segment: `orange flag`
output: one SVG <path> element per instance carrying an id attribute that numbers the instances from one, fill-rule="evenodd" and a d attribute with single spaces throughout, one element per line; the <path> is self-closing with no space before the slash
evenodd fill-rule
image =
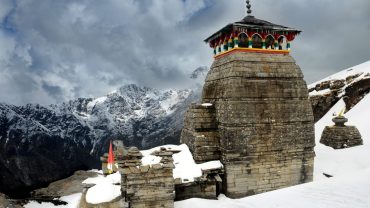
<path id="1" fill-rule="evenodd" d="M 110 144 L 108 156 L 108 162 L 107 167 L 110 173 L 113 173 L 114 157 L 113 152 L 112 143 L 110 140 Z"/>

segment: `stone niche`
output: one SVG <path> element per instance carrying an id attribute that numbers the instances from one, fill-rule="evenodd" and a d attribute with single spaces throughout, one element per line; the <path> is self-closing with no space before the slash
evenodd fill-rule
<path id="1" fill-rule="evenodd" d="M 207 76 L 203 89 L 202 103 L 212 103 L 212 109 L 206 110 L 212 119 L 203 119 L 204 108 L 192 105 L 185 116 L 185 126 L 181 136 L 181 141 L 189 146 L 194 155 L 198 155 L 204 163 L 208 158 L 201 156 L 202 148 L 210 146 L 219 147 L 219 158 L 214 153 L 212 159 L 220 159 L 224 166 L 223 191 L 228 197 L 237 198 L 273 190 L 312 181 L 313 177 L 314 149 L 315 144 L 314 135 L 314 120 L 311 105 L 308 99 L 308 90 L 299 66 L 295 64 L 295 60 L 289 54 L 271 54 L 244 52 L 237 52 L 215 59 L 210 71 Z M 197 128 L 196 125 L 207 121 L 213 121 L 206 125 L 213 128 Z M 200 134 L 204 136 L 205 144 L 201 143 Z M 209 136 L 203 132 L 212 132 L 213 137 Z"/>
<path id="2" fill-rule="evenodd" d="M 214 169 L 202 170 L 202 176 L 198 178 L 195 178 L 194 182 L 188 183 L 184 183 L 179 180 L 175 180 L 175 188 L 176 194 L 175 201 L 183 200 L 191 198 L 216 199 L 222 190 L 222 177 L 224 172 L 222 168 L 216 168 Z"/>
<path id="3" fill-rule="evenodd" d="M 321 143 L 327 146 L 331 147 L 335 149 L 341 149 L 348 148 L 364 144 L 360 133 L 358 129 L 354 126 L 346 126 L 345 124 L 349 120 L 343 116 L 339 116 L 332 119 L 335 124 L 334 126 L 326 126 L 323 132 L 321 137 L 320 142 Z"/>

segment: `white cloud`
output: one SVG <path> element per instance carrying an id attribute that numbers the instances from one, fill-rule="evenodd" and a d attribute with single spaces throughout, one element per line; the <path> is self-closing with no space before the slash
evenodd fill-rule
<path id="1" fill-rule="evenodd" d="M 29 102 L 53 103 L 78 97 L 93 97 L 103 95 L 124 84 L 135 83 L 152 87 L 179 88 L 188 86 L 188 75 L 199 66 L 211 65 L 212 59 L 212 52 L 202 40 L 228 23 L 240 20 L 244 15 L 244 2 L 239 0 L 108 0 L 104 1 L 82 0 L 55 1 L 51 0 L 14 0 L 14 5 L 11 1 L 0 1 L 0 17 L 7 17 L 6 24 L 2 22 L 0 26 L 0 75 L 6 79 L 0 78 L 0 102 L 8 102 L 18 104 Z M 369 13 L 365 11 L 369 3 L 365 0 L 358 0 L 347 2 L 308 0 L 268 0 L 264 1 L 253 1 L 253 13 L 256 17 L 305 30 L 293 44 L 293 54 L 310 82 L 336 70 L 359 63 L 370 51 L 360 39 L 368 40 Z M 356 14 L 347 15 L 349 5 Z M 354 55 L 354 50 L 362 52 Z M 335 3 L 336 7 L 329 7 Z M 321 71 L 324 67 L 328 71 Z M 16 9 L 12 10 L 13 5 Z"/>

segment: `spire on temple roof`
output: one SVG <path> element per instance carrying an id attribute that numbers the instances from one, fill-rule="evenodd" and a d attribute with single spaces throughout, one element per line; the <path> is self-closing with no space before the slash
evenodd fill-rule
<path id="1" fill-rule="evenodd" d="M 247 6 L 246 4 L 247 11 L 247 15 L 250 16 L 252 12 L 251 7 L 250 0 L 246 0 L 246 2 Z"/>

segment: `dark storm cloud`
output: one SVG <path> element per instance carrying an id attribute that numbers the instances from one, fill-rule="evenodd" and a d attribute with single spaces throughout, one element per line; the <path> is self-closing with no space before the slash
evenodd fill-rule
<path id="1" fill-rule="evenodd" d="M 49 85 L 48 83 L 43 82 L 42 84 L 42 88 L 52 97 L 58 100 L 62 98 L 59 97 L 63 96 L 63 92 L 61 88 L 58 86 Z"/>
<path id="2" fill-rule="evenodd" d="M 9 102 L 19 104 L 34 102 L 46 104 L 80 97 L 101 96 L 124 84 L 135 83 L 152 87 L 167 88 L 178 88 L 187 87 L 189 74 L 199 66 L 210 65 L 212 61 L 211 49 L 201 41 L 226 24 L 244 18 L 244 0 L 108 0 L 104 1 L 82 0 L 55 1 L 51 0 L 1 0 L 0 8 L 0 102 Z M 369 60 L 370 3 L 366 0 L 340 1 L 328 0 L 324 1 L 314 0 L 257 0 L 253 2 L 253 14 L 257 17 L 281 24 L 298 28 L 304 31 L 293 44 L 293 55 L 305 73 L 308 82 L 314 81 L 341 69 Z"/>

